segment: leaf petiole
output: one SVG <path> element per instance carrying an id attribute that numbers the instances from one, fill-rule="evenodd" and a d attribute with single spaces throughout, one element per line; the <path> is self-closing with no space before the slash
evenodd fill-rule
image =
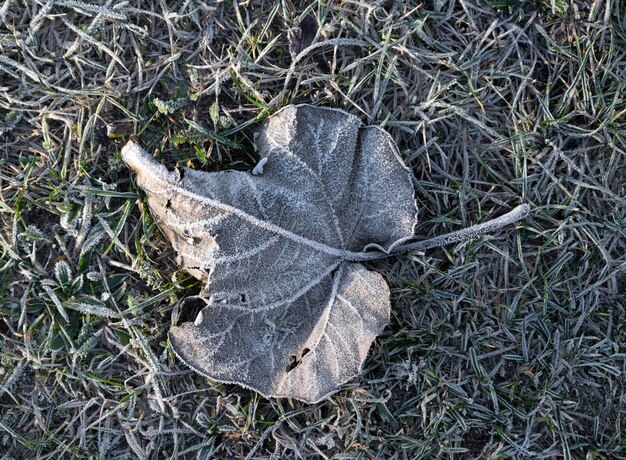
<path id="1" fill-rule="evenodd" d="M 362 252 L 363 258 L 358 258 L 361 260 L 374 260 L 407 252 L 422 251 L 436 247 L 462 242 L 482 236 L 482 235 L 494 232 L 506 226 L 516 222 L 528 216 L 531 209 L 528 204 L 523 204 L 518 206 L 511 211 L 501 216 L 483 223 L 428 239 L 420 241 L 399 245 L 392 249 L 388 254 L 381 251 Z"/>

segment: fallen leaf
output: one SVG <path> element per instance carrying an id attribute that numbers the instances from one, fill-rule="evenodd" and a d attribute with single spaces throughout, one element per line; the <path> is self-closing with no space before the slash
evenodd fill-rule
<path id="1" fill-rule="evenodd" d="M 359 373 L 372 342 L 389 321 L 389 289 L 381 275 L 365 268 L 359 261 L 367 259 L 368 249 L 388 252 L 413 236 L 416 214 L 411 175 L 402 162 L 390 136 L 378 127 L 365 127 L 359 119 L 340 110 L 300 105 L 286 107 L 265 121 L 256 142 L 262 165 L 252 173 L 232 171 L 210 173 L 187 169 L 168 171 L 135 143 L 126 144 L 121 157 L 137 175 L 137 184 L 145 191 L 152 214 L 178 254 L 178 263 L 191 274 L 207 283 L 203 294 L 208 303 L 193 322 L 170 328 L 169 339 L 176 354 L 193 369 L 215 381 L 234 383 L 253 389 L 267 397 L 289 397 L 308 402 L 320 401 Z"/>
<path id="2" fill-rule="evenodd" d="M 400 158 L 391 137 L 380 128 L 363 126 L 359 119 L 340 110 L 301 105 L 286 107 L 264 121 L 255 143 L 261 159 L 252 172 L 228 171 L 210 173 L 189 169 L 169 171 L 132 141 L 122 149 L 122 158 L 137 175 L 137 184 L 145 191 L 152 215 L 177 252 L 179 265 L 207 284 L 202 295 L 208 305 L 199 312 L 194 322 L 172 327 L 168 337 L 175 353 L 193 369 L 215 381 L 238 384 L 269 397 L 289 397 L 312 403 L 325 398 L 343 383 L 359 374 L 373 340 L 389 322 L 389 289 L 381 275 L 365 268 L 360 262 L 409 251 L 418 251 L 477 238 L 524 218 L 531 212 L 528 204 L 522 204 L 500 217 L 429 239 L 411 242 L 416 216 L 411 175 Z"/>
<path id="3" fill-rule="evenodd" d="M 302 51 L 311 45 L 317 34 L 318 28 L 318 22 L 312 15 L 308 14 L 303 18 L 295 23 L 295 27 L 289 30 L 288 36 L 289 40 L 289 50 L 293 60 L 301 51 Z"/>

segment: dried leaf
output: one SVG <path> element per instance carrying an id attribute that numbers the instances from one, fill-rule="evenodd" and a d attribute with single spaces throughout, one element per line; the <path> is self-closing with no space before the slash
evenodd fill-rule
<path id="1" fill-rule="evenodd" d="M 359 372 L 372 342 L 389 320 L 389 290 L 381 275 L 368 270 L 357 261 L 367 259 L 366 249 L 389 251 L 412 236 L 416 218 L 411 175 L 405 167 L 390 136 L 380 128 L 363 126 L 358 118 L 339 110 L 300 105 L 286 107 L 265 121 L 256 143 L 263 167 L 255 169 L 256 175 L 238 171 L 209 173 L 186 169 L 171 173 L 137 145 L 130 142 L 121 152 L 125 161 L 137 175 L 137 184 L 146 192 L 151 212 L 177 252 L 180 265 L 194 276 L 207 282 L 204 294 L 208 302 L 194 322 L 170 329 L 169 339 L 177 355 L 193 369 L 217 381 L 235 383 L 253 389 L 268 397 L 290 397 L 309 402 L 321 400 Z"/>
<path id="2" fill-rule="evenodd" d="M 302 51 L 311 45 L 317 34 L 318 28 L 318 22 L 312 15 L 308 14 L 299 21 L 297 21 L 294 28 L 289 30 L 288 36 L 289 40 L 289 50 L 293 60 Z"/>

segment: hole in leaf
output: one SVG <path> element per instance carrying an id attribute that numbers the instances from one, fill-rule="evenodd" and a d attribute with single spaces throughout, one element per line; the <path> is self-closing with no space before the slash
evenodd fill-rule
<path id="1" fill-rule="evenodd" d="M 286 372 L 289 372 L 297 367 L 302 361 L 305 356 L 310 352 L 310 348 L 304 348 L 301 353 L 299 358 L 295 355 L 290 355 L 288 363 L 286 367 Z"/>
<path id="2" fill-rule="evenodd" d="M 206 305 L 205 301 L 195 295 L 194 297 L 189 297 L 184 300 L 183 301 L 180 306 L 180 312 L 179 321 L 180 323 L 187 322 L 194 322 L 197 317 L 199 313 Z"/>
<path id="3" fill-rule="evenodd" d="M 300 361 L 296 359 L 296 355 L 292 355 L 289 357 L 289 361 L 286 367 L 286 372 L 289 372 L 294 369 L 298 365 Z"/>
<path id="4" fill-rule="evenodd" d="M 167 209 L 171 209 L 171 200 L 169 197 L 166 202 L 165 207 Z"/>
<path id="5" fill-rule="evenodd" d="M 246 303 L 247 300 L 246 297 L 245 293 L 241 293 L 240 295 L 240 299 L 241 303 Z"/>

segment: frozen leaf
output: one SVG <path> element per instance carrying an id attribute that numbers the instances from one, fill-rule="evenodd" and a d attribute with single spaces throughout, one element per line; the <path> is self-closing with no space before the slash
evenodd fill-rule
<path id="1" fill-rule="evenodd" d="M 312 44 L 317 34 L 318 28 L 317 20 L 312 15 L 308 14 L 300 20 L 296 21 L 295 27 L 289 30 L 288 36 L 289 40 L 289 50 L 293 60 L 301 52 Z"/>
<path id="2" fill-rule="evenodd" d="M 72 272 L 70 267 L 68 263 L 64 260 L 59 260 L 55 265 L 54 270 L 56 278 L 58 282 L 61 286 L 68 284 L 72 281 Z"/>
<path id="3" fill-rule="evenodd" d="M 389 290 L 382 276 L 357 263 L 368 255 L 363 252 L 367 247 L 386 251 L 412 236 L 416 215 L 411 176 L 399 157 L 391 137 L 380 128 L 363 126 L 358 118 L 339 110 L 301 106 L 288 106 L 264 122 L 256 144 L 264 167 L 255 174 L 237 171 L 209 173 L 186 169 L 171 173 L 135 144 L 129 144 L 121 151 L 124 159 L 137 175 L 137 184 L 146 192 L 152 213 L 177 252 L 180 265 L 193 275 L 207 282 L 204 294 L 208 303 L 195 321 L 170 329 L 169 338 L 176 353 L 192 368 L 214 380 L 237 383 L 268 396 L 290 397 L 309 402 L 319 401 L 359 372 L 372 342 L 389 320 Z"/>
<path id="4" fill-rule="evenodd" d="M 17 124 L 18 124 L 22 117 L 22 112 L 12 111 L 5 116 L 4 121 L 0 121 L 0 136 L 13 130 Z"/>
<path id="5" fill-rule="evenodd" d="M 173 100 L 162 100 L 156 97 L 153 102 L 158 111 L 163 114 L 168 115 L 173 113 L 182 108 L 186 105 L 187 101 L 185 98 L 181 98 Z"/>
<path id="6" fill-rule="evenodd" d="M 252 172 L 228 171 L 209 173 L 188 169 L 169 171 L 132 141 L 122 149 L 122 157 L 137 176 L 137 183 L 146 193 L 151 212 L 176 251 L 179 264 L 191 274 L 207 283 L 203 293 L 207 305 L 193 321 L 171 329 L 168 336 L 176 354 L 194 370 L 216 381 L 241 384 L 269 397 L 290 397 L 313 403 L 325 397 L 359 372 L 371 344 L 389 320 L 389 289 L 381 276 L 358 263 L 410 250 L 420 250 L 477 237 L 527 216 L 529 209 L 525 204 L 496 219 L 427 240 L 411 242 L 416 215 L 411 175 L 403 164 L 389 135 L 378 127 L 364 127 L 357 118 L 339 110 L 300 105 L 286 107 L 265 121 L 255 142 L 261 159 Z"/>
<path id="7" fill-rule="evenodd" d="M 217 100 L 210 106 L 209 113 L 209 115 L 215 126 L 218 126 L 219 122 L 219 106 Z"/>

